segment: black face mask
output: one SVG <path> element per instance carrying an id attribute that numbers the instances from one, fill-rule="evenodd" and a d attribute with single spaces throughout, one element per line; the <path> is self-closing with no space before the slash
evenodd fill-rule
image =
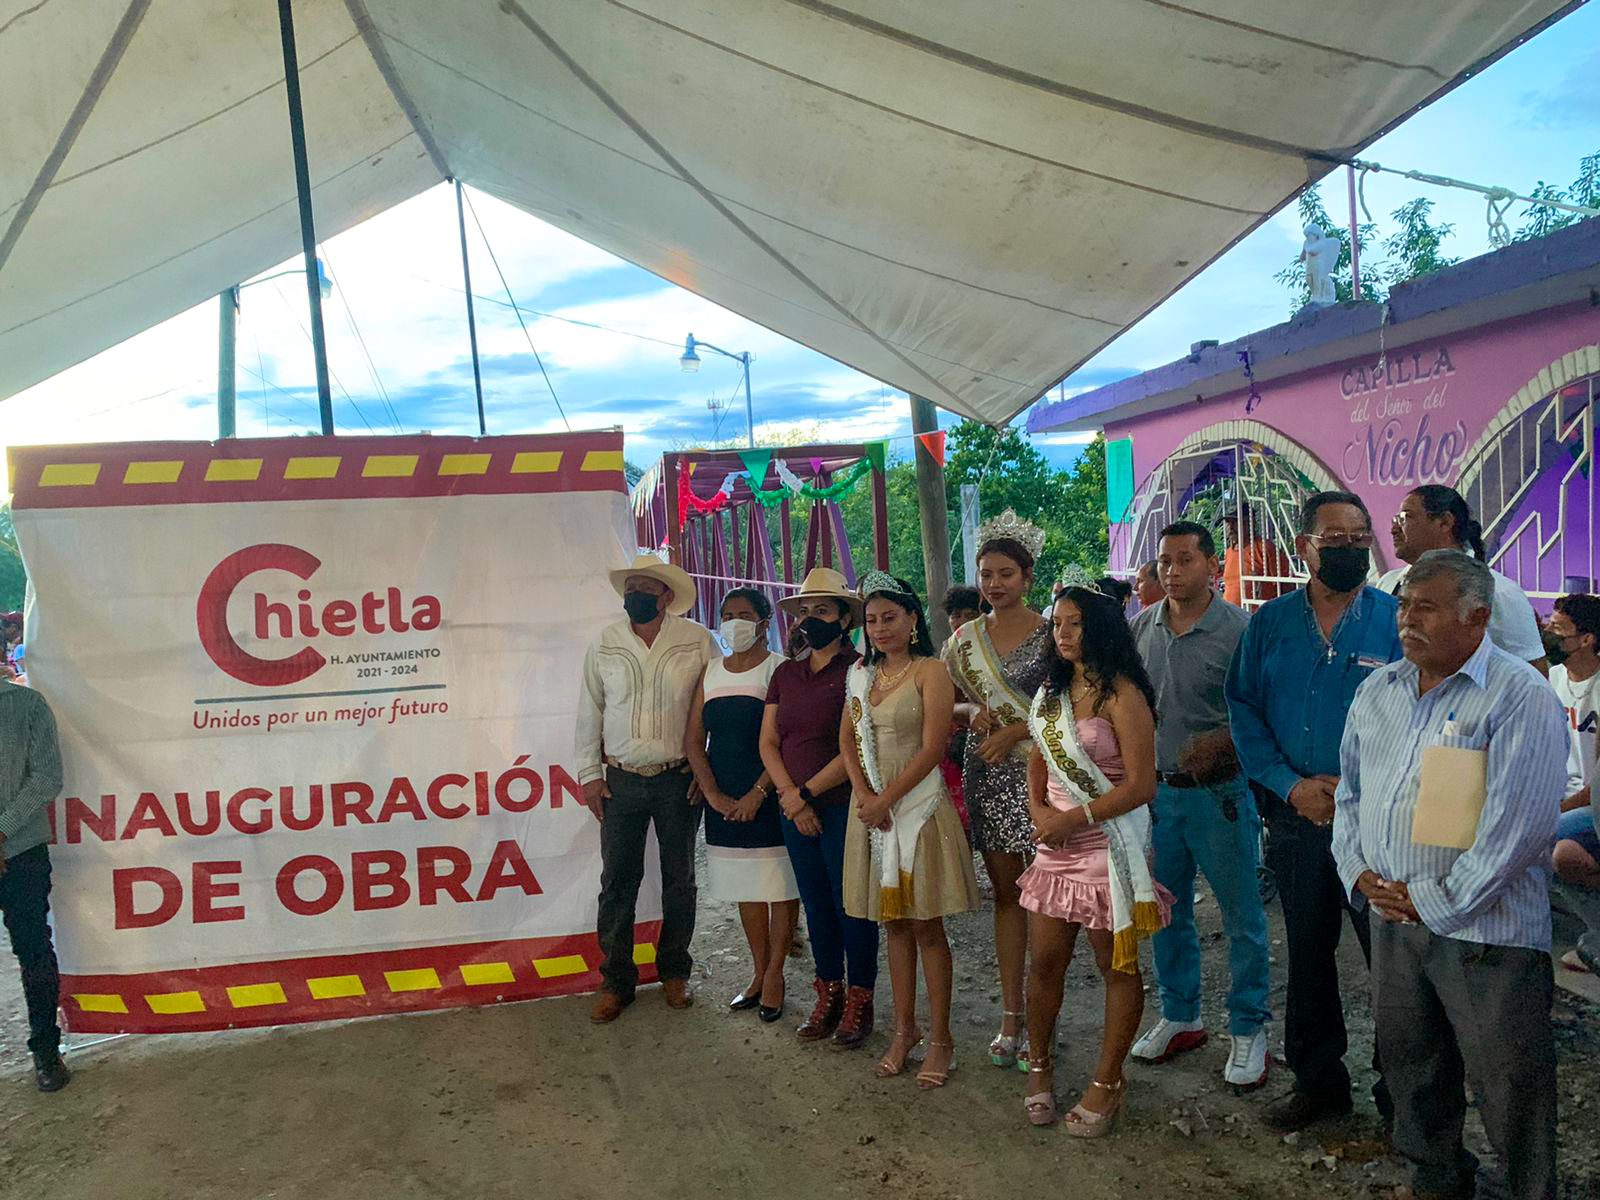
<path id="1" fill-rule="evenodd" d="M 638 625 L 649 624 L 659 613 L 659 597 L 649 593 L 635 591 L 624 594 L 623 605 L 631 623 Z"/>
<path id="2" fill-rule="evenodd" d="M 1367 579 L 1370 568 L 1370 549 L 1361 547 L 1349 546 L 1326 546 L 1319 549 L 1319 565 L 1316 572 L 1317 578 L 1337 594 L 1353 591 Z"/>
<path id="3" fill-rule="evenodd" d="M 800 622 L 800 628 L 808 646 L 815 650 L 826 649 L 843 635 L 843 624 L 838 620 L 831 621 L 816 617 L 810 617 Z"/>

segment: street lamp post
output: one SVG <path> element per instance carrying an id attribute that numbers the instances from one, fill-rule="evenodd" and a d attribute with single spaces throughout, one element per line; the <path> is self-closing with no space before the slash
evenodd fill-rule
<path id="1" fill-rule="evenodd" d="M 296 268 L 229 288 L 218 296 L 220 309 L 217 401 L 219 440 L 236 437 L 236 334 L 241 292 L 246 287 L 291 275 L 302 275 L 304 270 Z M 318 292 L 321 298 L 327 299 L 332 293 L 332 283 L 319 257 L 316 262 Z"/>
<path id="2" fill-rule="evenodd" d="M 753 357 L 749 352 L 733 353 L 711 344 L 697 339 L 691 332 L 687 338 L 683 355 L 679 359 L 681 369 L 688 374 L 698 372 L 701 362 L 696 349 L 705 349 L 739 362 L 743 369 L 743 382 L 747 412 L 747 445 L 754 449 L 753 408 L 750 374 L 750 367 Z"/>

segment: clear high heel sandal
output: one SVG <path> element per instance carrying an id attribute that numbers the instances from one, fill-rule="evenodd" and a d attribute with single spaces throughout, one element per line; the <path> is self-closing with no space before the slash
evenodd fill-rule
<path id="1" fill-rule="evenodd" d="M 992 1065 L 999 1068 L 1008 1068 L 1015 1067 L 1026 1072 L 1029 1050 L 1028 1035 L 1025 1027 L 1020 1027 L 1024 1013 L 1003 1010 L 1003 1017 L 1016 1017 L 1020 1026 L 1017 1033 L 1008 1035 L 1003 1033 L 996 1035 L 989 1045 L 989 1056 Z"/>

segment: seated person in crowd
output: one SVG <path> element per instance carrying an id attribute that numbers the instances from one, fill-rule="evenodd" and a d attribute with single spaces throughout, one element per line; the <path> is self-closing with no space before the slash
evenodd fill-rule
<path id="1" fill-rule="evenodd" d="M 1600 689 L 1600 597 L 1580 593 L 1559 598 L 1545 630 L 1546 654 L 1552 664 L 1549 674 L 1551 684 L 1565 711 L 1569 730 L 1566 794 L 1558 823 L 1552 864 L 1556 877 L 1576 890 L 1568 895 L 1578 902 L 1579 914 L 1592 929 L 1600 929 L 1600 839 L 1597 835 L 1591 788 L 1596 766 L 1597 693 Z M 1579 949 L 1567 952 L 1561 959 L 1563 966 L 1579 970 L 1600 968 L 1600 934 L 1589 932 L 1580 942 Z"/>

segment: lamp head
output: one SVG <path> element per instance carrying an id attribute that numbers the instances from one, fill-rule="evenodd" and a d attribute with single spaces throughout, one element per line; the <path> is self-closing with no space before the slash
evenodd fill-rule
<path id="1" fill-rule="evenodd" d="M 688 373 L 698 372 L 701 361 L 695 350 L 696 342 L 691 332 L 687 338 L 684 352 L 679 360 L 682 371 Z"/>

